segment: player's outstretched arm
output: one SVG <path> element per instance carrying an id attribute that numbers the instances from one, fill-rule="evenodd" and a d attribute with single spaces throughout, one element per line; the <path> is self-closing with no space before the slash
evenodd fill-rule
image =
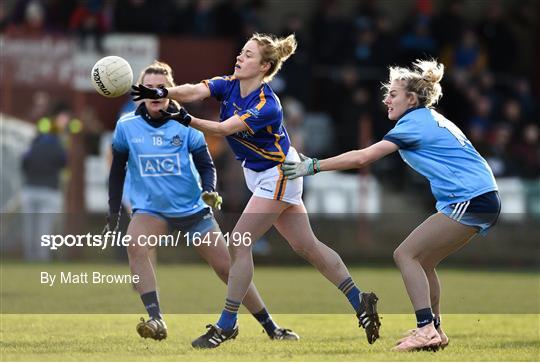
<path id="1" fill-rule="evenodd" d="M 196 84 L 186 84 L 169 88 L 168 89 L 168 97 L 177 101 L 181 103 L 188 103 L 202 100 L 207 98 L 211 95 L 210 90 L 206 85 L 202 83 Z"/>
<path id="2" fill-rule="evenodd" d="M 182 106 L 179 111 L 175 113 L 170 113 L 161 109 L 160 112 L 164 117 L 172 119 L 187 127 L 192 127 L 203 132 L 220 136 L 227 136 L 239 132 L 248 130 L 247 126 L 236 114 L 223 122 L 218 122 L 197 118 L 189 114 Z"/>
<path id="3" fill-rule="evenodd" d="M 301 162 L 285 161 L 283 167 L 284 175 L 292 179 L 304 176 L 312 175 L 321 171 L 340 170 L 357 169 L 365 166 L 375 161 L 380 159 L 389 154 L 398 150 L 398 146 L 390 141 L 383 140 L 364 149 L 351 151 L 339 155 L 331 158 L 320 160 L 309 158 L 301 155 Z"/>
<path id="4" fill-rule="evenodd" d="M 326 159 L 320 160 L 320 171 L 341 170 L 356 169 L 364 167 L 380 159 L 389 154 L 398 150 L 398 146 L 390 141 L 382 140 L 366 148 L 359 150 L 350 151 L 334 157 Z"/>
<path id="5" fill-rule="evenodd" d="M 238 132 L 247 131 L 248 129 L 247 125 L 236 115 L 235 115 L 222 122 L 216 122 L 202 119 L 198 118 L 192 116 L 191 121 L 189 125 L 190 126 L 203 132 L 220 136 L 226 136 L 231 135 Z"/>
<path id="6" fill-rule="evenodd" d="M 201 83 L 199 84 L 186 84 L 169 88 L 162 87 L 158 88 L 150 88 L 141 84 L 132 86 L 131 94 L 134 98 L 134 102 L 145 99 L 156 99 L 167 98 L 175 100 L 181 103 L 187 103 L 202 100 L 210 96 L 210 91 L 206 85 Z"/>

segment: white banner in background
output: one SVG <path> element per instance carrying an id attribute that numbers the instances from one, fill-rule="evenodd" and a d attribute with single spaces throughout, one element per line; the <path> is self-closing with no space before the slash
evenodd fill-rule
<path id="1" fill-rule="evenodd" d="M 10 76 L 12 84 L 23 86 L 38 86 L 47 88 L 48 85 L 52 84 L 56 86 L 69 87 L 72 76 L 72 56 L 76 51 L 76 45 L 73 39 L 63 38 L 45 37 L 37 39 L 25 38 L 7 38 L 2 36 L 0 39 L 1 43 L 0 60 L 3 66 L 5 61 L 10 67 L 1 67 L 0 74 L 4 77 Z M 13 72 L 8 75 L 3 72 Z"/>
<path id="2" fill-rule="evenodd" d="M 94 91 L 93 87 L 90 81 L 90 76 L 91 70 L 96 61 L 105 56 L 114 55 L 119 56 L 127 60 L 131 65 L 134 75 L 134 81 L 135 83 L 142 69 L 158 58 L 159 52 L 159 41 L 157 37 L 149 35 L 124 35 L 117 34 L 104 37 L 104 44 L 105 54 L 100 54 L 91 51 L 79 52 L 74 55 L 73 60 L 73 85 L 74 89 L 81 91 Z"/>

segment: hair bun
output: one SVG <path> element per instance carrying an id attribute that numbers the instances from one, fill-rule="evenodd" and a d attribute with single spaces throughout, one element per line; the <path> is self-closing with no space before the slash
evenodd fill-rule
<path id="1" fill-rule="evenodd" d="M 413 64 L 413 68 L 397 67 L 389 67 L 390 74 L 389 81 L 383 84 L 383 88 L 388 93 L 393 82 L 397 80 L 405 82 L 405 87 L 408 92 L 415 93 L 418 97 L 418 102 L 420 106 L 430 107 L 437 103 L 442 96 L 442 89 L 440 82 L 444 74 L 444 65 L 433 59 L 429 60 L 422 60 L 418 59 Z"/>
<path id="2" fill-rule="evenodd" d="M 430 83 L 438 83 L 442 80 L 444 73 L 444 65 L 434 60 L 418 60 L 413 64 L 419 71 L 423 80 Z"/>
<path id="3" fill-rule="evenodd" d="M 279 39 L 277 42 L 277 49 L 279 57 L 282 61 L 284 61 L 290 57 L 295 51 L 297 47 L 297 42 L 293 33 L 285 38 Z"/>
<path id="4" fill-rule="evenodd" d="M 295 51 L 297 47 L 297 42 L 294 33 L 284 38 L 276 38 L 275 36 L 268 34 L 254 33 L 250 39 L 250 41 L 255 41 L 258 45 L 261 52 L 262 62 L 266 62 L 270 64 L 270 67 L 264 76 L 264 81 L 268 83 L 281 68 L 283 62 L 289 58 Z"/>

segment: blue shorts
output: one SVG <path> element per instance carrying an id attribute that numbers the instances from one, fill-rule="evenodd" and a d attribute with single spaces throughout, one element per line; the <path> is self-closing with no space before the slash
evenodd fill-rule
<path id="1" fill-rule="evenodd" d="M 144 214 L 151 215 L 167 222 L 170 233 L 177 231 L 183 234 L 188 233 L 191 235 L 196 232 L 203 234 L 209 231 L 215 227 L 219 229 L 219 227 L 210 208 L 205 208 L 200 211 L 188 216 L 182 217 L 169 217 L 157 212 L 142 209 L 138 209 L 133 212 L 133 214 Z"/>
<path id="2" fill-rule="evenodd" d="M 454 203 L 447 206 L 439 211 L 450 218 L 460 223 L 478 228 L 480 234 L 484 235 L 487 234 L 488 229 L 495 225 L 499 216 L 501 208 L 501 203 L 498 191 L 492 191 L 480 195 L 471 199 L 471 200 L 458 203 Z"/>

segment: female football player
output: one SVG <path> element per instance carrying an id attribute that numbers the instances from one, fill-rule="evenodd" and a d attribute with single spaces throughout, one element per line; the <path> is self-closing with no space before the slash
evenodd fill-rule
<path id="1" fill-rule="evenodd" d="M 397 150 L 405 162 L 429 180 L 438 211 L 419 226 L 394 250 L 394 259 L 400 270 L 417 317 L 417 329 L 410 330 L 406 337 L 400 340 L 394 349 L 400 351 L 444 347 L 448 344 L 448 339 L 440 327 L 440 285 L 435 268 L 444 258 L 461 248 L 477 233 L 484 233 L 495 224 L 500 212 L 500 201 L 494 176 L 489 166 L 458 127 L 432 108 L 442 96 L 440 81 L 443 76 L 444 66 L 434 61 L 419 61 L 415 62 L 413 68 L 391 67 L 389 82 L 384 85 L 386 92 L 384 103 L 388 109 L 388 118 L 397 122 L 396 126 L 385 135 L 383 140 L 365 149 L 347 152 L 338 156 L 322 160 L 313 159 L 302 156 L 302 162 L 288 162 L 283 166 L 284 174 L 291 179 L 314 174 L 321 171 L 350 169 L 363 167 Z"/>
<path id="2" fill-rule="evenodd" d="M 166 338 L 167 329 L 159 308 L 155 273 L 149 257 L 149 247 L 137 242 L 140 236 L 153 236 L 167 235 L 173 230 L 192 236 L 197 233 L 203 241 L 208 233 L 211 244 L 193 244 L 199 254 L 205 259 L 224 282 L 228 279 L 230 257 L 224 239 L 209 207 L 220 208 L 221 198 L 216 191 L 216 172 L 203 135 L 200 131 L 184 127 L 177 122 L 163 117 L 160 111 L 177 112 L 179 105 L 175 102 L 165 98 L 141 102 L 136 111 L 119 118 L 112 141 L 113 157 L 109 181 L 109 206 L 110 210 L 107 229 L 116 230 L 127 164 L 130 180 L 130 199 L 133 215 L 127 231 L 133 242 L 128 248 L 129 263 L 132 274 L 139 276 L 140 281 L 136 286 L 150 318 L 139 323 L 137 329 L 141 337 L 159 340 Z M 299 340 L 298 335 L 290 330 L 278 327 L 272 320 L 254 285 L 250 283 L 244 304 L 261 324 L 271 339 L 282 340 Z M 149 87 L 174 87 L 172 71 L 167 64 L 156 61 L 142 71 L 139 82 Z M 201 176 L 201 188 L 194 170 Z"/>
<path id="3" fill-rule="evenodd" d="M 369 343 L 373 343 L 378 337 L 380 324 L 376 309 L 377 298 L 375 294 L 360 292 L 338 254 L 316 238 L 311 228 L 305 207 L 302 201 L 302 179 L 291 181 L 284 177 L 281 167 L 284 160 L 299 160 L 296 150 L 292 147 L 283 123 L 283 113 L 279 99 L 267 83 L 279 70 L 283 62 L 294 53 L 297 45 L 294 34 L 282 39 L 255 33 L 245 44 L 237 57 L 233 75 L 213 78 L 196 85 L 187 84 L 171 88 L 149 88 L 144 85 L 134 86 L 133 95 L 140 99 L 158 99 L 167 97 L 183 103 L 204 99 L 211 96 L 221 101 L 220 123 L 190 116 L 183 108 L 174 115 L 167 115 L 183 124 L 210 134 L 225 136 L 237 158 L 242 162 L 247 185 L 253 194 L 231 234 L 250 237 L 255 242 L 274 225 L 295 251 L 310 262 L 329 280 L 345 294 L 356 313 L 361 326 L 365 329 Z M 205 334 L 193 341 L 192 346 L 200 348 L 213 348 L 237 335 L 237 311 L 252 281 L 253 271 L 252 247 L 250 243 L 243 243 L 238 246 L 230 246 L 231 258 L 227 296 L 224 309 L 216 325 L 211 325 Z"/>

